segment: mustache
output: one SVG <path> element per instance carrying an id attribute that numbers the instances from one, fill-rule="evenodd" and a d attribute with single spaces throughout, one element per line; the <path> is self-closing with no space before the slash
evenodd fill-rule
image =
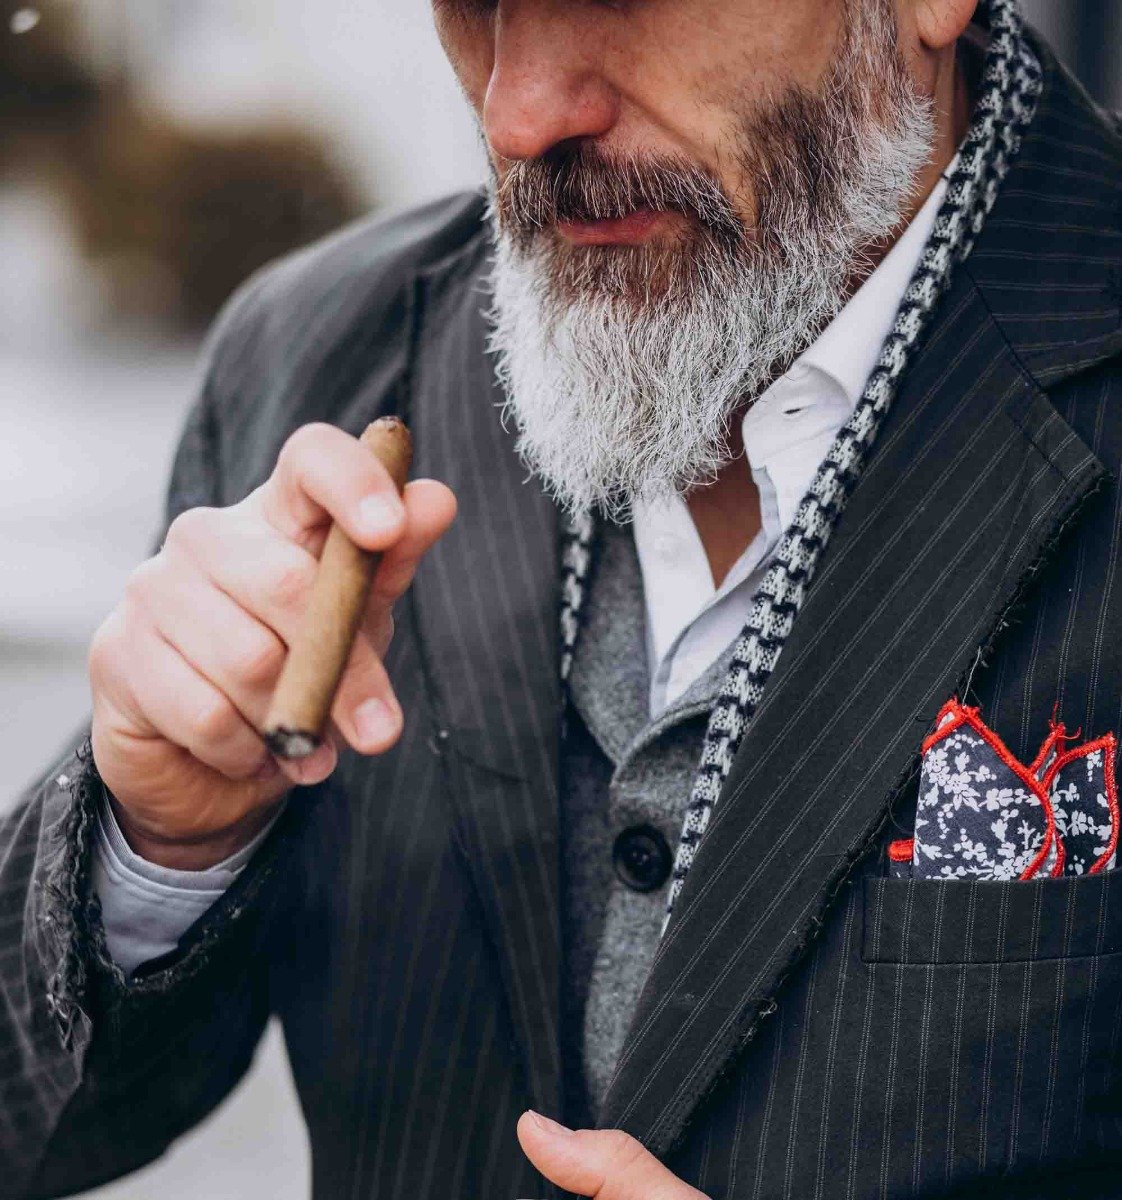
<path id="1" fill-rule="evenodd" d="M 728 248 L 744 242 L 745 230 L 720 182 L 711 174 L 688 159 L 665 155 L 638 157 L 608 155 L 590 143 L 559 147 L 538 158 L 514 161 L 494 186 L 494 204 L 500 227 L 526 249 L 536 236 L 561 222 L 590 222 L 620 219 L 640 209 L 677 212 L 694 222 L 715 241 Z"/>

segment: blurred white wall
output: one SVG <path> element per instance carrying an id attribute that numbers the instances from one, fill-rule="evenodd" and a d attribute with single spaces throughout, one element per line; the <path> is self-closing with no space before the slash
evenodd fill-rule
<path id="1" fill-rule="evenodd" d="M 7 579 L 0 591 L 0 711 L 9 715 L 0 732 L 0 800 L 32 777 L 83 708 L 81 650 L 118 595 L 127 573 L 143 556 L 156 528 L 170 455 L 193 388 L 195 347 L 105 330 L 95 280 L 82 270 L 61 206 L 45 187 L 25 181 L 0 185 L 0 421 L 0 549 Z M 399 207 L 478 182 L 484 172 L 475 127 L 434 34 L 426 0 L 272 0 L 69 0 L 81 15 L 92 54 L 107 74 L 123 71 L 149 102 L 187 120 L 236 126 L 271 117 L 291 119 L 321 130 L 372 196 L 383 206 Z M 61 690 L 57 707 L 51 704 L 55 674 Z M 28 665 L 41 655 L 47 676 Z M 56 721 L 42 721 L 44 705 L 55 712 Z M 29 687 L 44 698 L 28 704 Z"/>
<path id="2" fill-rule="evenodd" d="M 105 329 L 95 281 L 82 270 L 61 206 L 45 187 L 28 180 L 0 185 L 0 506 L 0 764 L 0 808 L 40 773 L 89 711 L 85 658 L 88 642 L 158 529 L 166 479 L 177 435 L 195 387 L 195 345 Z M 340 160 L 381 204 L 397 207 L 475 183 L 483 174 L 475 129 L 436 41 L 425 0 L 273 0 L 81 0 L 91 44 L 107 72 L 124 68 L 151 102 L 192 121 L 237 125 L 265 117 L 288 117 L 327 133 Z M 305 1200 L 309 1193 L 308 1146 L 278 1028 L 272 1027 L 243 1086 L 206 1124 L 179 1143 L 166 1159 L 130 1179 L 93 1192 L 88 1200 Z"/>
<path id="3" fill-rule="evenodd" d="M 428 0 L 275 0 L 265 5 L 256 0 L 81 0 L 89 35 L 107 69 L 123 63 L 130 78 L 152 102 L 191 120 L 233 124 L 258 116 L 290 115 L 328 130 L 344 163 L 349 164 L 378 200 L 393 206 L 424 200 L 483 178 L 483 160 L 475 124 L 434 35 Z"/>
<path id="4" fill-rule="evenodd" d="M 0 810 L 46 768 L 60 746 L 85 719 L 90 705 L 84 658 L 91 634 L 118 598 L 125 577 L 146 554 L 159 525 L 164 487 L 178 431 L 194 389 L 196 346 L 97 331 L 97 295 L 79 269 L 62 211 L 49 193 L 27 184 L 0 188 L 0 526 L 0 764 Z M 155 1167 L 95 1193 L 97 1200 L 305 1200 L 309 1192 L 308 1146 L 278 1028 L 270 1028 L 249 1078 L 225 1106 Z"/>

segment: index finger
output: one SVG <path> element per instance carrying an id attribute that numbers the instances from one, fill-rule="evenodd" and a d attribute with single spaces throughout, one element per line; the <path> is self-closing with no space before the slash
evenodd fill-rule
<path id="1" fill-rule="evenodd" d="M 389 608 L 407 590 L 421 559 L 450 526 L 455 517 L 457 508 L 455 496 L 447 486 L 435 480 L 419 479 L 407 484 L 405 491 L 406 522 L 401 536 L 384 554 L 372 581 L 368 611 L 378 612 Z"/>
<path id="2" fill-rule="evenodd" d="M 272 475 L 255 495 L 262 517 L 282 534 L 306 548 L 326 523 L 335 520 L 354 543 L 366 550 L 381 550 L 393 544 L 405 530 L 405 508 L 388 472 L 359 440 L 341 429 L 319 421 L 298 428 L 283 445 Z"/>

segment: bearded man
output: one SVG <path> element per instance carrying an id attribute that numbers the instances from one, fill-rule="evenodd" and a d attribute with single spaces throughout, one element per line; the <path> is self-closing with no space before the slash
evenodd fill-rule
<path id="1" fill-rule="evenodd" d="M 1113 738 L 1122 714 L 1122 502 L 1122 152 L 1116 120 L 1096 107 L 1003 0 L 435 0 L 437 29 L 487 141 L 491 188 L 351 229 L 258 275 L 233 299 L 208 344 L 204 382 L 173 468 L 165 533 L 90 647 L 92 723 L 2 827 L 1 1117 L 5 1196 L 57 1196 L 146 1164 L 218 1103 L 245 1070 L 268 1014 L 280 1015 L 311 1138 L 316 1198 L 597 1196 L 604 1200 L 777 1197 L 1122 1195 L 1122 913 Z M 274 760 L 258 733 L 332 519 L 361 547 L 385 552 L 321 750 L 297 764 Z M 400 414 L 414 431 L 417 474 L 402 499 L 354 437 L 378 414 Z"/>

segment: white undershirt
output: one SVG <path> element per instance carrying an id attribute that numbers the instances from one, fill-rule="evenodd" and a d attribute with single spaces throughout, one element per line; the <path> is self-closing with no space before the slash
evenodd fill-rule
<path id="1" fill-rule="evenodd" d="M 647 650 L 651 681 L 649 703 L 652 718 L 674 702 L 717 659 L 744 627 L 751 599 L 822 460 L 859 401 L 932 230 L 955 161 L 951 163 L 911 223 L 876 268 L 817 339 L 751 406 L 741 423 L 747 463 L 760 494 L 761 528 L 716 589 L 706 553 L 685 501 L 679 496 L 634 507 L 633 530 L 643 581 L 647 622 Z"/>

